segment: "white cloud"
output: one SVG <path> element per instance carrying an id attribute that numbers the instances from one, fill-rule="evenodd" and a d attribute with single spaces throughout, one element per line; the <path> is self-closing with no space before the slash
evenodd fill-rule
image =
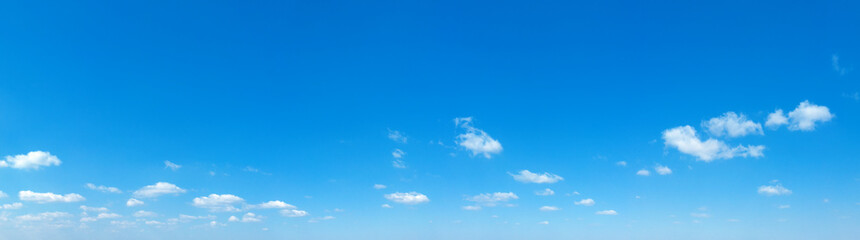
<path id="1" fill-rule="evenodd" d="M 518 174 L 514 174 L 508 173 L 517 181 L 527 183 L 555 183 L 564 179 L 560 176 L 546 172 L 542 174 L 533 173 L 527 170 L 521 170 Z"/>
<path id="2" fill-rule="evenodd" d="M 786 188 L 781 185 L 777 184 L 778 185 L 764 185 L 759 187 L 758 189 L 758 193 L 764 195 L 770 196 L 781 195 L 789 195 L 793 192 L 792 191 Z"/>
<path id="3" fill-rule="evenodd" d="M 165 167 L 166 168 L 171 169 L 169 170 L 175 171 L 181 168 L 182 166 L 169 161 L 164 161 Z"/>
<path id="4" fill-rule="evenodd" d="M 23 154 L 12 156 L 6 156 L 4 160 L 0 160 L 0 168 L 5 167 L 9 167 L 19 169 L 37 170 L 43 167 L 55 166 L 59 166 L 61 162 L 56 156 L 52 155 L 48 152 L 38 151 L 32 151 L 25 155 Z"/>
<path id="5" fill-rule="evenodd" d="M 808 100 L 800 103 L 793 111 L 789 112 L 787 118 L 783 113 L 782 109 L 778 109 L 774 112 L 768 115 L 768 120 L 765 125 L 775 129 L 782 125 L 788 125 L 788 129 L 792 131 L 811 131 L 815 129 L 816 123 L 827 122 L 836 116 L 829 112 L 829 107 L 816 105 L 811 103 Z"/>
<path id="6" fill-rule="evenodd" d="M 668 175 L 672 173 L 672 170 L 669 168 L 665 166 L 659 165 L 659 164 L 654 168 L 656 172 L 660 175 Z"/>
<path id="7" fill-rule="evenodd" d="M 143 201 L 132 198 L 131 198 L 126 202 L 126 206 L 131 207 L 143 205 L 144 203 Z"/>
<path id="8" fill-rule="evenodd" d="M 72 215 L 68 213 L 64 212 L 43 212 L 45 213 L 23 215 L 16 217 L 17 220 L 22 221 L 50 221 L 59 218 L 67 218 L 72 217 Z"/>
<path id="9" fill-rule="evenodd" d="M 589 199 L 583 199 L 579 201 L 574 202 L 575 205 L 589 206 L 593 206 L 595 203 L 596 202 L 592 199 L 588 198 Z"/>
<path id="10" fill-rule="evenodd" d="M 556 193 L 551 189 L 547 188 L 545 189 L 540 191 L 536 191 L 535 194 L 541 196 L 548 196 L 553 195 Z"/>
<path id="11" fill-rule="evenodd" d="M 763 131 L 761 125 L 750 120 L 748 120 L 746 116 L 742 114 L 739 115 L 733 112 L 727 112 L 722 115 L 723 116 L 712 118 L 702 124 L 704 128 L 708 129 L 709 133 L 715 136 L 721 136 L 726 135 L 729 137 L 740 137 L 752 134 L 756 134 L 763 135 Z"/>
<path id="12" fill-rule="evenodd" d="M 8 204 L 4 204 L 0 205 L 0 210 L 12 210 L 19 209 L 23 207 L 23 204 L 19 202 L 15 202 L 17 203 Z"/>
<path id="13" fill-rule="evenodd" d="M 110 219 L 123 217 L 121 215 L 114 213 L 99 213 L 96 218 L 99 219 Z"/>
<path id="14" fill-rule="evenodd" d="M 234 216 L 231 216 L 228 220 L 228 221 L 233 222 L 246 222 L 244 223 L 251 222 L 261 222 L 263 218 L 262 216 L 259 216 L 253 213 L 249 212 L 250 213 L 247 213 L 240 219 Z"/>
<path id="15" fill-rule="evenodd" d="M 625 161 L 620 161 L 615 163 L 617 164 L 615 165 L 622 166 L 627 166 L 627 162 Z"/>
<path id="16" fill-rule="evenodd" d="M 310 223 L 315 223 L 321 221 L 332 220 L 336 218 L 333 216 L 325 216 L 323 217 L 313 218 L 308 221 Z"/>
<path id="17" fill-rule="evenodd" d="M 8 197 L 8 195 L 2 191 L 0 191 L 0 199 L 7 197 Z"/>
<path id="18" fill-rule="evenodd" d="M 99 186 L 96 185 L 91 183 L 87 183 L 86 186 L 88 189 L 95 190 L 103 192 L 114 193 L 122 193 L 122 191 L 115 187 Z"/>
<path id="19" fill-rule="evenodd" d="M 284 203 L 286 202 L 279 201 L 275 200 L 277 201 L 270 201 L 256 205 L 255 207 L 257 208 L 268 209 L 295 209 L 296 207 L 290 204 Z"/>
<path id="20" fill-rule="evenodd" d="M 149 218 L 158 216 L 158 214 L 148 211 L 141 210 L 136 212 L 132 215 L 135 217 L 142 218 Z"/>
<path id="21" fill-rule="evenodd" d="M 770 128 L 775 129 L 782 125 L 787 125 L 788 123 L 788 119 L 784 114 L 782 109 L 777 109 L 772 113 L 768 114 L 767 120 L 765 124 L 765 126 L 769 127 Z"/>
<path id="22" fill-rule="evenodd" d="M 373 188 L 376 189 L 383 189 L 387 188 L 387 186 L 382 184 L 374 184 Z"/>
<path id="23" fill-rule="evenodd" d="M 402 159 L 403 156 L 407 154 L 403 151 L 399 149 L 395 149 L 392 153 L 392 156 L 396 159 L 392 161 L 392 165 L 396 168 L 406 168 L 405 162 Z"/>
<path id="24" fill-rule="evenodd" d="M 396 149 L 392 152 L 392 156 L 397 159 L 402 158 L 406 153 L 400 149 Z"/>
<path id="25" fill-rule="evenodd" d="M 404 193 L 398 192 L 387 194 L 384 197 L 389 200 L 397 203 L 406 204 L 416 204 L 425 203 L 430 201 L 426 195 L 419 193 L 413 191 L 413 192 Z"/>
<path id="26" fill-rule="evenodd" d="M 598 211 L 594 214 L 601 215 L 617 215 L 617 212 L 614 210 L 604 210 L 602 211 Z"/>
<path id="27" fill-rule="evenodd" d="M 558 207 L 554 206 L 543 206 L 538 209 L 541 211 L 556 211 L 561 210 Z"/>
<path id="28" fill-rule="evenodd" d="M 756 146 L 751 145 L 745 146 L 739 146 L 731 148 L 721 141 L 711 138 L 703 142 L 698 137 L 694 128 L 688 125 L 665 130 L 662 135 L 666 146 L 677 148 L 680 152 L 694 156 L 702 161 L 709 162 L 717 158 L 726 159 L 737 157 L 759 157 L 764 156 L 762 152 L 765 147 L 760 145 Z"/>
<path id="29" fill-rule="evenodd" d="M 548 225 L 549 223 L 549 221 L 540 221 L 542 222 L 538 222 L 538 224 L 544 225 Z"/>
<path id="30" fill-rule="evenodd" d="M 141 198 L 155 198 L 163 195 L 170 194 L 179 194 L 184 193 L 187 191 L 173 184 L 165 182 L 157 182 L 156 184 L 152 185 L 145 186 L 138 190 L 133 193 L 134 197 Z"/>
<path id="31" fill-rule="evenodd" d="M 213 220 L 217 218 L 217 217 L 213 215 L 201 216 L 195 216 L 180 214 L 178 220 L 181 222 L 187 222 L 195 220 Z"/>
<path id="32" fill-rule="evenodd" d="M 464 210 L 475 211 L 480 210 L 483 208 L 480 206 L 474 205 L 470 205 L 468 206 L 463 206 L 462 209 Z"/>
<path id="33" fill-rule="evenodd" d="M 82 205 L 79 207 L 82 211 L 87 212 L 107 212 L 108 210 L 107 208 L 103 207 L 91 207 L 83 205 Z"/>
<path id="34" fill-rule="evenodd" d="M 709 214 L 705 213 L 692 213 L 690 214 L 692 217 L 699 218 L 709 218 L 710 216 Z"/>
<path id="35" fill-rule="evenodd" d="M 466 130 L 466 133 L 460 134 L 456 137 L 459 145 L 471 151 L 473 156 L 480 154 L 487 158 L 491 158 L 491 154 L 498 154 L 503 150 L 502 146 L 499 141 L 498 141 L 482 130 L 472 126 L 472 117 L 466 117 L 464 118 L 454 118 L 455 125 Z"/>
<path id="36" fill-rule="evenodd" d="M 387 204 L 382 204 L 381 207 L 384 208 L 393 208 L 391 205 Z"/>
<path id="37" fill-rule="evenodd" d="M 30 201 L 40 203 L 66 202 L 76 202 L 83 201 L 86 199 L 80 195 L 75 193 L 65 194 L 65 195 L 50 193 L 38 193 L 27 190 L 28 191 L 19 191 L 19 199 L 22 201 Z"/>
<path id="38" fill-rule="evenodd" d="M 519 199 L 517 195 L 511 192 L 496 192 L 494 193 L 485 193 L 466 198 L 467 201 L 475 202 L 482 205 L 490 207 L 496 206 L 500 202 L 506 202 L 510 200 L 514 200 Z"/>
<path id="39" fill-rule="evenodd" d="M 301 217 L 309 215 L 308 212 L 302 210 L 288 209 L 284 209 L 279 212 L 284 216 L 291 217 Z"/>
<path id="40" fill-rule="evenodd" d="M 400 133 L 399 131 L 388 129 L 388 138 L 396 142 L 405 143 L 407 143 L 407 137 Z"/>
<path id="41" fill-rule="evenodd" d="M 650 176 L 650 171 L 643 169 L 642 169 L 638 171 L 637 170 L 636 175 L 643 176 Z"/>
<path id="42" fill-rule="evenodd" d="M 234 195 L 230 194 L 209 194 L 211 195 L 194 198 L 192 202 L 192 206 L 208 209 L 209 211 L 216 212 L 235 212 L 241 210 L 232 205 L 236 204 L 243 203 L 244 199 Z"/>

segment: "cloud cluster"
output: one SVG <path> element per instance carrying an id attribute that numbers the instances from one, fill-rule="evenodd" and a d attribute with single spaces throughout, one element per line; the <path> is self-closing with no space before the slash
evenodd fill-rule
<path id="1" fill-rule="evenodd" d="M 495 206 L 501 202 L 507 202 L 507 201 L 519 199 L 517 195 L 512 192 L 497 192 L 493 193 L 484 193 L 466 198 L 467 201 L 475 202 L 479 205 L 491 207 Z"/>
<path id="2" fill-rule="evenodd" d="M 712 118 L 702 124 L 712 135 L 716 136 L 741 137 L 750 134 L 756 134 L 763 135 L 761 124 L 748 120 L 745 115 L 741 114 L 739 115 L 733 112 L 728 112 L 719 117 Z"/>
<path id="3" fill-rule="evenodd" d="M 466 117 L 462 118 L 454 118 L 455 125 L 466 130 L 465 133 L 460 134 L 456 137 L 458 145 L 471 151 L 473 156 L 480 154 L 487 158 L 491 158 L 491 154 L 498 154 L 503 150 L 502 146 L 498 140 L 494 139 L 484 131 L 473 126 L 471 117 Z"/>
<path id="4" fill-rule="evenodd" d="M 517 181 L 527 183 L 555 183 L 564 179 L 560 176 L 546 172 L 542 174 L 533 173 L 527 170 L 522 170 L 519 173 L 515 174 L 508 173 Z"/>
<path id="5" fill-rule="evenodd" d="M 836 116 L 830 112 L 828 107 L 816 105 L 811 103 L 808 100 L 801 103 L 792 111 L 785 116 L 782 109 L 778 109 L 774 112 L 769 114 L 765 125 L 771 128 L 776 129 L 783 125 L 788 125 L 788 129 L 792 131 L 810 131 L 814 130 L 817 123 L 827 122 Z"/>
<path id="6" fill-rule="evenodd" d="M 28 201 L 40 203 L 50 203 L 63 202 L 67 203 L 72 202 L 78 202 L 83 201 L 86 199 L 80 195 L 75 193 L 65 194 L 65 195 L 50 193 L 51 192 L 43 193 L 38 193 L 27 190 L 25 191 L 19 191 L 19 199 L 22 201 Z"/>
<path id="7" fill-rule="evenodd" d="M 0 160 L 0 168 L 9 167 L 17 169 L 37 170 L 43 167 L 54 166 L 58 166 L 62 163 L 58 157 L 52 155 L 48 152 L 38 151 L 32 151 L 25 155 L 23 154 L 12 156 L 6 156 L 4 160 Z"/>
<path id="8" fill-rule="evenodd" d="M 407 193 L 397 192 L 393 193 L 384 195 L 385 198 L 389 200 L 397 203 L 413 205 L 416 204 L 425 203 L 430 201 L 426 195 L 414 191 L 412 192 L 405 192 Z"/>
<path id="9" fill-rule="evenodd" d="M 244 199 L 234 195 L 230 194 L 209 194 L 211 195 L 194 198 L 192 202 L 192 206 L 207 209 L 212 212 L 236 212 L 241 210 L 233 205 L 237 204 L 244 203 Z"/>
<path id="10" fill-rule="evenodd" d="M 679 151 L 696 157 L 702 161 L 709 162 L 715 159 L 728 159 L 736 157 L 759 157 L 763 156 L 763 151 L 765 147 L 762 145 L 753 145 L 730 147 L 722 141 L 713 138 L 703 141 L 697 136 L 696 131 L 693 127 L 687 125 L 665 130 L 662 134 L 666 146 L 673 147 Z"/>

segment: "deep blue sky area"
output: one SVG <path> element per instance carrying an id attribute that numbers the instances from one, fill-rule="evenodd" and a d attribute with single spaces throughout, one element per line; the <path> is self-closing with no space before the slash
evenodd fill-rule
<path id="1" fill-rule="evenodd" d="M 852 1 L 350 1 L 70 1 L 1 1 L 0 6 L 0 239 L 597 239 L 853 239 L 860 234 L 860 14 L 860 3 Z"/>

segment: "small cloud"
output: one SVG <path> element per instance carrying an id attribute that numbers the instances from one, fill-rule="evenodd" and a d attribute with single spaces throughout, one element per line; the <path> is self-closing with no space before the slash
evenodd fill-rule
<path id="1" fill-rule="evenodd" d="M 387 186 L 382 184 L 374 184 L 373 188 L 376 189 L 383 189 L 387 188 Z"/>
<path id="2" fill-rule="evenodd" d="M 546 172 L 542 174 L 533 173 L 527 170 L 521 170 L 518 174 L 514 174 L 508 173 L 517 181 L 527 183 L 555 183 L 564 179 L 560 176 Z"/>
<path id="3" fill-rule="evenodd" d="M 749 145 L 745 146 L 741 145 L 732 148 L 723 142 L 719 140 L 711 138 L 703 141 L 698 137 L 694 128 L 688 125 L 681 126 L 663 131 L 664 144 L 668 147 L 674 147 L 680 152 L 697 157 L 697 159 L 705 162 L 709 162 L 715 159 L 730 159 L 736 157 L 763 157 L 764 145 Z"/>
<path id="4" fill-rule="evenodd" d="M 40 193 L 34 192 L 28 190 L 26 191 L 19 191 L 19 199 L 22 201 L 29 201 L 39 203 L 49 203 L 64 202 L 64 203 L 85 201 L 85 197 L 75 193 L 65 194 L 56 194 L 49 192 L 44 193 Z"/>
<path id="5" fill-rule="evenodd" d="M 710 216 L 709 214 L 705 213 L 692 213 L 690 214 L 692 217 L 699 218 L 709 218 Z"/>
<path id="6" fill-rule="evenodd" d="M 491 158 L 491 155 L 500 153 L 503 149 L 499 141 L 493 138 L 483 130 L 476 128 L 472 126 L 472 117 L 465 117 L 463 118 L 454 118 L 455 125 L 466 130 L 466 132 L 458 135 L 456 138 L 457 140 L 457 144 L 471 151 L 473 156 L 481 154 L 486 158 Z"/>
<path id="7" fill-rule="evenodd" d="M 538 222 L 538 224 L 544 225 L 548 225 L 549 223 L 549 221 L 540 221 L 542 222 Z"/>
<path id="8" fill-rule="evenodd" d="M 134 192 L 133 195 L 138 198 L 155 198 L 163 195 L 172 194 L 176 195 L 187 192 L 183 189 L 182 189 L 175 185 L 167 182 L 158 182 L 155 184 L 146 186 Z"/>
<path id="9" fill-rule="evenodd" d="M 538 209 L 541 211 L 557 211 L 561 209 L 555 206 L 543 206 Z"/>
<path id="10" fill-rule="evenodd" d="M 638 171 L 637 170 L 636 175 L 643 176 L 650 176 L 650 171 L 649 171 L 645 169 L 642 169 Z"/>
<path id="11" fill-rule="evenodd" d="M 848 72 L 852 70 L 851 68 L 847 68 L 841 65 L 840 64 L 840 59 L 838 55 L 834 54 L 833 54 L 831 58 L 832 64 L 833 69 L 841 76 L 845 75 Z"/>
<path id="12" fill-rule="evenodd" d="M 159 215 L 157 214 L 149 211 L 139 210 L 133 214 L 134 217 L 141 218 L 149 218 L 156 217 Z"/>
<path id="13" fill-rule="evenodd" d="M 788 125 L 788 129 L 792 131 L 811 131 L 815 129 L 816 124 L 830 121 L 830 120 L 836 116 L 830 112 L 828 107 L 816 105 L 811 103 L 807 100 L 802 102 L 792 111 L 788 113 L 787 118 L 783 113 L 782 109 L 778 109 L 774 112 L 768 115 L 768 119 L 765 125 L 771 128 L 775 129 L 782 125 Z"/>
<path id="14" fill-rule="evenodd" d="M 475 202 L 477 204 L 489 207 L 493 207 L 500 203 L 518 199 L 517 195 L 511 192 L 497 192 L 493 193 L 485 193 L 466 198 L 467 201 Z"/>
<path id="15" fill-rule="evenodd" d="M 87 183 L 85 186 L 89 189 L 109 193 L 122 193 L 122 191 L 115 187 L 109 187 L 100 185 L 98 186 L 94 184 L 90 183 Z"/>
<path id="16" fill-rule="evenodd" d="M 535 192 L 536 195 L 541 196 L 547 196 L 554 195 L 555 193 L 552 189 L 546 188 L 546 189 L 538 191 Z"/>
<path id="17" fill-rule="evenodd" d="M 617 215 L 618 213 L 614 210 L 604 210 L 602 211 L 598 211 L 594 214 L 599 215 Z"/>
<path id="18" fill-rule="evenodd" d="M 777 185 L 764 185 L 759 187 L 758 189 L 758 193 L 763 195 L 770 196 L 785 195 L 789 195 L 793 192 L 792 191 L 784 187 L 780 184 L 775 184 Z"/>
<path id="19" fill-rule="evenodd" d="M 780 205 L 776 208 L 782 209 L 786 209 L 790 208 L 790 205 Z"/>
<path id="20" fill-rule="evenodd" d="M 627 162 L 625 161 L 619 161 L 615 163 L 617 164 L 615 165 L 622 166 L 627 166 Z"/>
<path id="21" fill-rule="evenodd" d="M 207 209 L 213 212 L 236 212 L 241 210 L 237 208 L 233 205 L 243 203 L 244 203 L 244 199 L 234 195 L 230 194 L 209 194 L 211 195 L 194 198 L 192 202 L 192 206 Z"/>
<path id="22" fill-rule="evenodd" d="M 381 207 L 384 208 L 393 208 L 391 205 L 387 204 L 382 204 Z"/>
<path id="23" fill-rule="evenodd" d="M 308 212 L 302 210 L 290 209 L 284 209 L 279 212 L 284 216 L 289 217 L 303 217 L 309 215 Z"/>
<path id="24" fill-rule="evenodd" d="M 182 166 L 169 161 L 165 161 L 164 160 L 165 168 L 169 169 L 173 171 L 175 171 L 181 168 Z"/>
<path id="25" fill-rule="evenodd" d="M 425 195 L 420 193 L 414 192 L 405 192 L 407 193 L 398 192 L 387 194 L 384 197 L 389 200 L 397 203 L 413 205 L 423 203 L 429 202 L 431 200 Z"/>
<path id="26" fill-rule="evenodd" d="M 574 202 L 575 205 L 588 206 L 593 206 L 595 203 L 596 202 L 592 199 L 588 198 L 589 199 L 583 199 L 579 201 Z"/>
<path id="27" fill-rule="evenodd" d="M 655 168 L 654 168 L 656 172 L 660 175 L 668 175 L 672 173 L 672 170 L 669 168 L 658 164 Z"/>
<path id="28" fill-rule="evenodd" d="M 722 116 L 713 118 L 702 123 L 703 127 L 707 129 L 711 135 L 719 137 L 725 135 L 729 137 L 740 137 L 752 134 L 764 135 L 764 133 L 760 124 L 747 119 L 745 115 L 732 112 L 725 112 Z"/>
<path id="29" fill-rule="evenodd" d="M 62 163 L 56 156 L 52 155 L 48 152 L 38 151 L 33 151 L 26 154 L 27 155 L 22 154 L 13 156 L 6 156 L 4 160 L 0 160 L 0 168 L 10 167 L 16 169 L 35 170 L 39 170 L 41 167 L 58 166 Z"/>
<path id="30" fill-rule="evenodd" d="M 388 129 L 388 138 L 396 142 L 405 143 L 407 143 L 407 137 L 402 134 L 399 131 Z"/>
<path id="31" fill-rule="evenodd" d="M 463 206 L 462 208 L 463 210 L 474 211 L 480 210 L 483 208 L 480 206 L 475 205 L 471 205 L 469 206 Z"/>
<path id="32" fill-rule="evenodd" d="M 126 206 L 131 207 L 139 206 L 144 204 L 144 202 L 140 200 L 134 198 L 130 198 L 126 203 Z"/>

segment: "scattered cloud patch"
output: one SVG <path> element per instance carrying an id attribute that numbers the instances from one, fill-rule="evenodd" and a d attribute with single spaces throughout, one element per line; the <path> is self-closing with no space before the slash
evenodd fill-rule
<path id="1" fill-rule="evenodd" d="M 281 215 L 288 217 L 303 217 L 309 215 L 308 212 L 302 210 L 290 209 L 284 209 L 280 211 Z"/>
<path id="2" fill-rule="evenodd" d="M 615 163 L 617 164 L 615 165 L 622 166 L 627 166 L 627 162 L 625 161 L 619 161 Z"/>
<path id="3" fill-rule="evenodd" d="M 544 225 L 548 225 L 549 223 L 549 221 L 540 221 L 542 222 L 538 222 L 538 224 Z"/>
<path id="4" fill-rule="evenodd" d="M 43 212 L 45 213 L 23 215 L 16 217 L 17 220 L 22 221 L 51 221 L 55 219 L 62 218 L 67 218 L 72 217 L 72 215 L 68 213 L 64 212 Z"/>
<path id="5" fill-rule="evenodd" d="M 724 142 L 711 138 L 705 141 L 700 140 L 696 133 L 695 129 L 688 125 L 665 130 L 662 135 L 666 146 L 675 148 L 680 152 L 694 156 L 702 161 L 709 162 L 715 159 L 728 159 L 736 157 L 759 157 L 763 156 L 763 151 L 765 147 L 761 145 L 755 146 L 751 145 L 745 146 L 740 145 L 733 148 L 728 147 Z"/>
<path id="6" fill-rule="evenodd" d="M 527 170 L 522 170 L 519 173 L 515 174 L 508 173 L 517 181 L 527 183 L 555 183 L 564 179 L 560 176 L 546 172 L 542 174 L 533 173 Z"/>
<path id="7" fill-rule="evenodd" d="M 83 205 L 82 205 L 79 207 L 82 211 L 87 212 L 107 212 L 108 210 L 107 208 L 103 207 L 91 207 Z"/>
<path id="8" fill-rule="evenodd" d="M 126 203 L 126 206 L 131 207 L 139 206 L 144 204 L 144 202 L 140 200 L 134 198 L 130 198 Z"/>
<path id="9" fill-rule="evenodd" d="M 175 171 L 181 168 L 182 166 L 169 161 L 164 161 L 165 167 L 167 169 L 171 169 L 169 170 Z"/>
<path id="10" fill-rule="evenodd" d="M 387 188 L 387 186 L 382 184 L 374 184 L 373 188 L 376 189 L 383 189 Z"/>
<path id="11" fill-rule="evenodd" d="M 463 206 L 462 209 L 464 210 L 475 211 L 480 210 L 483 208 L 480 206 L 475 205 L 471 205 L 469 206 Z"/>
<path id="12" fill-rule="evenodd" d="M 650 176 L 650 171 L 649 171 L 645 169 L 642 169 L 638 171 L 637 170 L 636 175 L 643 176 Z"/>
<path id="13" fill-rule="evenodd" d="M 777 185 L 764 185 L 759 187 L 758 189 L 758 193 L 762 195 L 771 196 L 785 195 L 789 195 L 793 192 L 779 184 L 775 184 Z"/>
<path id="14" fill-rule="evenodd" d="M 95 190 L 108 193 L 122 193 L 122 191 L 115 187 L 109 187 L 100 185 L 98 186 L 94 184 L 90 183 L 87 183 L 86 186 L 88 189 Z"/>
<path id="15" fill-rule="evenodd" d="M 467 201 L 471 201 L 484 206 L 492 207 L 496 205 L 501 202 L 507 202 L 511 200 L 515 200 L 519 198 L 517 195 L 511 192 L 497 192 L 493 193 L 485 193 L 465 198 Z"/>
<path id="16" fill-rule="evenodd" d="M 17 203 L 5 204 L 0 205 L 0 210 L 12 210 L 19 209 L 23 207 L 23 204 L 19 202 L 15 202 Z"/>
<path id="17" fill-rule="evenodd" d="M 172 194 L 176 195 L 187 192 L 183 189 L 175 185 L 167 182 L 158 182 L 155 184 L 146 186 L 134 192 L 132 196 L 139 198 L 155 198 L 163 195 Z"/>
<path id="18" fill-rule="evenodd" d="M 555 206 L 543 206 L 538 209 L 541 211 L 557 211 L 561 209 Z"/>
<path id="19" fill-rule="evenodd" d="M 653 169 L 660 175 L 668 175 L 672 173 L 672 170 L 669 168 L 665 166 L 659 165 L 659 164 Z"/>
<path id="20" fill-rule="evenodd" d="M 812 104 L 807 100 L 802 102 L 792 111 L 788 113 L 787 118 L 783 113 L 782 109 L 778 109 L 774 112 L 768 115 L 768 120 L 765 125 L 775 129 L 782 125 L 788 125 L 788 129 L 792 131 L 814 131 L 816 124 L 830 121 L 830 120 L 836 116 L 830 112 L 828 107 Z"/>
<path id="21" fill-rule="evenodd" d="M 594 214 L 599 215 L 617 215 L 618 213 L 614 210 L 604 210 L 602 211 L 598 211 Z"/>
<path id="22" fill-rule="evenodd" d="M 831 58 L 832 66 L 834 70 L 835 71 L 841 76 L 846 74 L 846 73 L 852 69 L 848 68 L 847 68 L 841 65 L 840 64 L 840 59 L 838 55 L 834 54 L 833 54 Z"/>
<path id="23" fill-rule="evenodd" d="M 17 169 L 33 170 L 37 170 L 41 168 L 41 167 L 58 166 L 62 163 L 56 156 L 52 155 L 48 152 L 38 151 L 33 151 L 26 154 L 22 154 L 13 156 L 6 156 L 4 160 L 0 160 L 0 168 L 9 167 Z"/>
<path id="24" fill-rule="evenodd" d="M 388 129 L 388 138 L 396 142 L 405 143 L 407 143 L 408 138 L 401 133 L 401 132 L 394 130 Z"/>
<path id="25" fill-rule="evenodd" d="M 241 210 L 232 205 L 236 204 L 243 203 L 244 199 L 234 195 L 230 194 L 209 194 L 211 195 L 194 198 L 192 202 L 192 206 L 207 209 L 212 212 L 236 212 Z"/>
<path id="26" fill-rule="evenodd" d="M 589 199 L 583 199 L 579 201 L 574 202 L 575 205 L 588 206 L 593 206 L 595 203 L 596 202 L 592 199 L 588 198 Z"/>
<path id="27" fill-rule="evenodd" d="M 156 217 L 159 215 L 155 213 L 148 211 L 141 210 L 136 212 L 132 215 L 135 217 L 142 218 L 147 218 Z"/>
<path id="28" fill-rule="evenodd" d="M 393 208 L 391 205 L 387 204 L 382 204 L 381 207 L 384 208 Z"/>
<path id="29" fill-rule="evenodd" d="M 714 136 L 742 137 L 751 134 L 756 134 L 763 135 L 761 124 L 748 120 L 746 116 L 742 114 L 737 114 L 733 112 L 725 112 L 722 116 L 713 118 L 703 123 L 703 127 L 707 129 L 710 134 Z"/>
<path id="30" fill-rule="evenodd" d="M 264 209 L 295 209 L 296 207 L 290 204 L 284 203 L 286 202 L 279 201 L 275 200 L 277 201 L 270 201 L 256 205 L 253 207 Z"/>
<path id="31" fill-rule="evenodd" d="M 466 132 L 458 135 L 456 139 L 457 144 L 472 152 L 472 156 L 478 155 L 480 154 L 489 159 L 494 154 L 498 154 L 503 150 L 502 146 L 498 140 L 494 139 L 484 131 L 473 126 L 471 117 L 466 117 L 462 118 L 454 118 L 455 125 L 466 130 Z"/>
<path id="32" fill-rule="evenodd" d="M 245 223 L 252 222 L 261 222 L 263 218 L 263 217 L 250 212 L 249 212 L 244 215 L 243 215 L 241 219 L 235 216 L 230 216 L 228 220 L 230 222 L 241 222 Z"/>
<path id="33" fill-rule="evenodd" d="M 425 203 L 430 201 L 426 195 L 414 191 L 412 192 L 405 192 L 407 193 L 397 192 L 393 193 L 384 195 L 385 198 L 389 200 L 397 203 L 413 205 L 416 204 Z"/>
<path id="34" fill-rule="evenodd" d="M 550 196 L 555 194 L 555 193 L 552 189 L 546 188 L 546 189 L 538 191 L 535 192 L 536 195 L 541 196 Z"/>
<path id="35" fill-rule="evenodd" d="M 26 191 L 19 191 L 19 199 L 22 201 L 27 201 L 41 203 L 50 203 L 63 202 L 67 203 L 72 202 L 78 202 L 83 201 L 86 199 L 79 194 L 73 193 L 63 195 L 61 194 L 56 194 L 48 192 L 46 193 L 41 193 L 33 192 L 28 190 Z"/>

